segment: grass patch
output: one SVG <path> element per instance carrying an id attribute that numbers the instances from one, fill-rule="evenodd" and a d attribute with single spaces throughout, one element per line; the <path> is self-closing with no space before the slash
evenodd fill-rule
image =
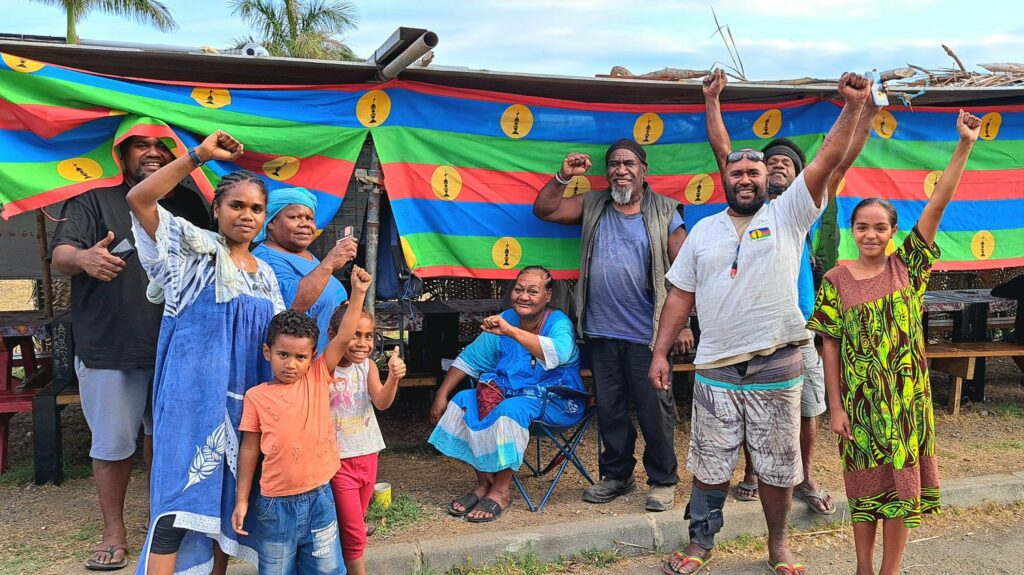
<path id="1" fill-rule="evenodd" d="M 579 564 L 601 568 L 605 568 L 614 564 L 623 558 L 618 549 L 613 548 L 604 550 L 598 549 L 587 550 L 563 562 L 567 568 L 571 564 Z"/>
<path id="2" fill-rule="evenodd" d="M 445 575 L 536 575 L 570 573 L 580 573 L 579 568 L 607 568 L 623 558 L 617 548 L 603 550 L 597 549 L 587 550 L 567 558 L 548 562 L 541 561 L 532 550 L 513 555 L 508 554 L 498 557 L 494 563 L 475 565 L 471 558 L 461 565 L 453 567 L 447 571 Z M 436 575 L 436 572 L 425 566 L 417 575 Z"/>
<path id="3" fill-rule="evenodd" d="M 92 522 L 80 526 L 76 532 L 70 534 L 69 540 L 81 542 L 82 541 L 101 540 L 102 536 L 101 522 Z"/>
<path id="4" fill-rule="evenodd" d="M 999 441 L 992 444 L 992 447 L 998 449 L 1011 449 L 1024 450 L 1024 441 L 1011 439 L 1011 440 Z"/>
<path id="5" fill-rule="evenodd" d="M 366 521 L 377 525 L 376 534 L 383 535 L 393 534 L 401 531 L 411 526 L 425 521 L 429 518 L 430 514 L 424 510 L 421 504 L 408 495 L 400 494 L 393 497 L 391 507 L 385 509 L 375 502 L 371 502 L 366 517 Z"/>
<path id="6" fill-rule="evenodd" d="M 462 565 L 453 567 L 447 571 L 447 575 L 539 575 L 551 573 L 556 573 L 561 570 L 561 563 L 547 563 L 540 561 L 531 550 L 521 554 L 513 555 L 501 555 L 493 564 L 485 565 L 474 565 L 471 559 Z"/>
<path id="7" fill-rule="evenodd" d="M 1006 417 L 1024 419 L 1024 407 L 1021 406 L 1015 403 L 1005 402 L 998 402 L 987 406 L 987 410 L 996 415 Z"/>
<path id="8" fill-rule="evenodd" d="M 735 552 L 748 551 L 755 552 L 767 550 L 767 539 L 763 536 L 757 536 L 746 534 L 742 534 L 739 536 L 716 544 L 717 549 L 724 552 Z"/>
<path id="9" fill-rule="evenodd" d="M 4 561 L 0 561 L 0 575 L 22 575 L 26 573 L 35 573 L 43 569 L 50 561 L 42 552 L 40 548 L 18 543 L 0 546 L 0 556 L 4 557 Z"/>
<path id="10" fill-rule="evenodd" d="M 11 465 L 0 477 L 0 486 L 20 486 L 27 485 L 35 481 L 34 466 L 32 460 L 28 460 Z M 65 480 L 92 477 L 92 466 L 88 463 L 80 463 L 70 464 L 65 462 L 63 466 Z"/>

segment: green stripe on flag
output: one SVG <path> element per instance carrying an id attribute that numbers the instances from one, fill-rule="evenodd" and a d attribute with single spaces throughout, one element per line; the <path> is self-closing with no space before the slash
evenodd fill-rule
<path id="1" fill-rule="evenodd" d="M 965 261 L 977 262 L 981 268 L 988 262 L 996 263 L 1002 259 L 1016 258 L 1024 256 L 1024 227 L 1014 229 L 988 230 L 994 241 L 986 243 L 986 259 L 977 258 L 972 250 L 972 242 L 978 231 L 938 232 L 935 242 L 941 250 L 941 256 L 936 265 L 940 267 L 942 262 Z M 852 260 L 858 258 L 858 251 L 850 228 L 842 228 L 839 249 L 839 260 Z M 894 239 L 896 246 L 900 246 L 909 231 L 898 231 Z"/>
<path id="2" fill-rule="evenodd" d="M 427 233 L 402 235 L 415 256 L 415 267 L 451 266 L 480 269 L 503 269 L 492 259 L 492 249 L 501 238 L 497 236 L 461 236 Z M 573 270 L 578 268 L 579 262 L 580 238 L 540 238 L 526 237 L 516 238 L 522 249 L 521 259 L 511 267 L 520 268 L 529 265 L 539 264 L 553 270 Z"/>
<path id="3" fill-rule="evenodd" d="M 570 152 L 588 153 L 594 165 L 589 173 L 593 175 L 603 175 L 605 171 L 602 166 L 608 145 L 597 145 L 524 139 L 520 140 L 415 128 L 382 126 L 373 130 L 374 143 L 382 163 L 401 162 L 452 166 L 515 172 L 550 173 L 558 169 L 562 159 Z M 718 172 L 709 144 L 697 143 L 646 146 L 650 175 L 692 174 Z M 812 153 L 819 147 L 824 136 L 816 134 L 795 137 L 791 139 Z M 733 142 L 733 149 L 748 147 L 759 149 L 768 142 L 762 140 L 738 140 Z"/>
<path id="4" fill-rule="evenodd" d="M 125 110 L 139 116 L 148 116 L 197 134 L 205 135 L 220 129 L 227 131 L 250 149 L 259 152 L 302 157 L 317 155 L 351 161 L 358 153 L 366 134 L 367 129 L 304 123 L 205 107 L 124 93 L 88 85 L 0 70 L 0 96 L 15 104 L 35 103 L 53 105 L 79 104 L 83 103 L 118 110 Z M 47 100 L 44 96 L 60 94 Z"/>

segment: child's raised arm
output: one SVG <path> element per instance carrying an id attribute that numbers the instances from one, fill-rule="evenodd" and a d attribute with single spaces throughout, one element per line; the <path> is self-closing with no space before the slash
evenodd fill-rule
<path id="1" fill-rule="evenodd" d="M 336 335 L 332 338 L 323 352 L 324 360 L 328 371 L 332 373 L 345 354 L 355 335 L 366 294 L 372 282 L 372 276 L 363 269 L 357 266 L 353 266 L 351 278 L 352 293 L 348 303 L 347 308 L 338 328 Z"/>
<path id="2" fill-rule="evenodd" d="M 406 366 L 400 355 L 400 346 L 395 346 L 388 362 L 388 376 L 386 381 L 382 384 L 380 380 L 379 371 L 376 364 L 372 362 L 368 372 L 367 391 L 374 406 L 379 410 L 386 410 L 391 406 L 396 396 L 399 381 L 403 378 L 406 372 Z"/>
<path id="3" fill-rule="evenodd" d="M 934 190 L 917 223 L 918 230 L 924 240 L 930 245 L 934 242 L 938 227 L 946 207 L 950 201 L 958 186 L 971 150 L 979 135 L 981 124 L 981 119 L 961 109 L 956 124 L 959 140 L 947 166 L 936 184 Z"/>
<path id="4" fill-rule="evenodd" d="M 248 510 L 249 497 L 258 459 L 260 454 L 260 446 L 261 432 L 243 432 L 241 444 L 239 450 L 237 473 L 236 502 L 232 517 L 232 526 L 235 532 L 240 535 L 249 535 L 244 529 L 244 520 Z"/>

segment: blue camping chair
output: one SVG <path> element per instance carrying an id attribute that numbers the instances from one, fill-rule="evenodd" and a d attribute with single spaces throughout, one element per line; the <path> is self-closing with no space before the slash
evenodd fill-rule
<path id="1" fill-rule="evenodd" d="M 542 477 L 557 467 L 557 471 L 551 484 L 539 504 L 534 504 L 517 474 L 513 474 L 513 480 L 530 510 L 535 513 L 543 508 L 552 494 L 569 463 L 573 465 L 591 485 L 595 483 L 577 456 L 576 451 L 596 412 L 596 406 L 588 401 L 592 398 L 589 394 L 564 386 L 553 386 L 548 388 L 540 414 L 531 424 L 529 429 L 530 435 L 535 441 L 535 465 L 524 457 L 524 464 L 532 477 Z M 576 425 L 559 427 L 546 424 L 543 419 L 549 400 L 554 397 L 565 399 L 574 399 L 587 402 L 582 419 Z M 541 442 L 545 438 L 553 443 L 558 452 L 542 468 L 542 449 Z"/>

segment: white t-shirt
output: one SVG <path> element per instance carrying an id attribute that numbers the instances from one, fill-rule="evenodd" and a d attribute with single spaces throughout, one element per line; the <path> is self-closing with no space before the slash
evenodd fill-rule
<path id="1" fill-rule="evenodd" d="M 362 363 L 335 367 L 334 378 L 330 386 L 330 398 L 331 416 L 335 431 L 339 454 L 342 459 L 371 454 L 383 450 L 385 446 L 367 388 L 368 373 L 370 360 L 366 359 Z"/>
<path id="2" fill-rule="evenodd" d="M 811 337 L 798 305 L 797 278 L 806 236 L 811 226 L 825 209 L 825 197 L 820 207 L 816 206 L 808 190 L 802 173 L 780 197 L 764 205 L 755 213 L 742 236 L 738 238 L 735 224 L 725 210 L 698 222 L 690 232 L 666 277 L 677 288 L 694 293 L 701 332 L 695 362 L 698 367 L 729 358 L 804 341 Z"/>

